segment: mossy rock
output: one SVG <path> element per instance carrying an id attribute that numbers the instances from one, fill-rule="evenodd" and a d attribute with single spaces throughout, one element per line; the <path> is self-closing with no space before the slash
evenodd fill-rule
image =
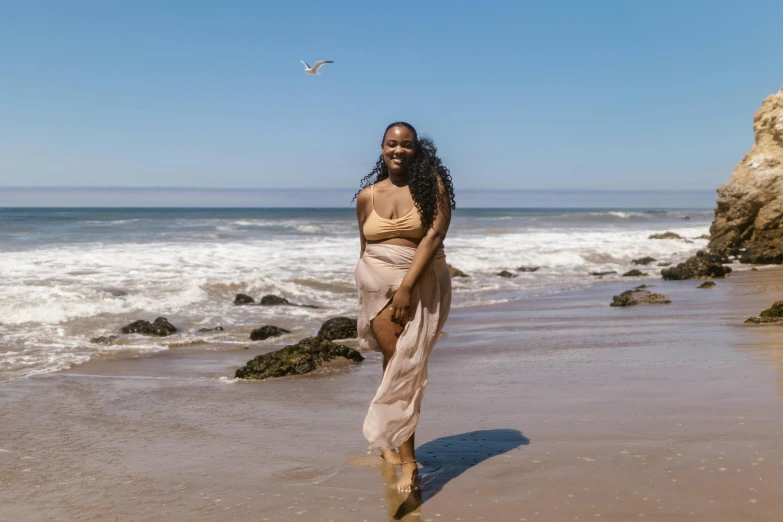
<path id="1" fill-rule="evenodd" d="M 656 259 L 652 257 L 648 256 L 647 256 L 632 260 L 631 263 L 635 265 L 648 265 L 656 261 Z"/>
<path id="2" fill-rule="evenodd" d="M 311 337 L 301 340 L 296 344 L 287 346 L 280 350 L 266 354 L 260 355 L 251 360 L 243 367 L 238 369 L 235 374 L 237 378 L 258 380 L 289 375 L 297 375 L 309 373 L 320 367 L 324 363 L 340 357 L 353 362 L 360 362 L 365 359 L 358 351 L 343 345 L 336 344 L 329 340 L 318 337 Z"/>
<path id="3" fill-rule="evenodd" d="M 353 339 L 358 336 L 357 327 L 357 319 L 345 317 L 336 317 L 330 319 L 323 323 L 317 335 L 317 336 L 328 340 L 345 339 Z"/>
<path id="4" fill-rule="evenodd" d="M 776 301 L 770 308 L 765 310 L 760 313 L 760 317 L 750 317 L 744 322 L 747 324 L 753 324 L 776 323 L 783 322 L 783 301 Z"/>
<path id="5" fill-rule="evenodd" d="M 610 306 L 618 307 L 633 306 L 641 304 L 668 304 L 672 302 L 667 296 L 660 294 L 654 293 L 641 289 L 627 290 L 618 296 L 613 296 L 613 301 Z"/>
<path id="6" fill-rule="evenodd" d="M 701 289 L 707 289 L 712 288 L 716 286 L 716 283 L 712 281 L 706 281 L 696 288 Z"/>
<path id="7" fill-rule="evenodd" d="M 110 335 L 108 336 L 102 336 L 90 339 L 90 343 L 102 345 L 111 345 L 115 343 L 120 337 L 116 335 Z"/>
<path id="8" fill-rule="evenodd" d="M 516 275 L 506 270 L 504 270 L 496 274 L 498 276 L 504 278 L 514 278 L 515 276 Z"/>
<path id="9" fill-rule="evenodd" d="M 261 327 L 253 330 L 250 335 L 250 340 L 256 341 L 279 336 L 285 333 L 291 333 L 288 330 L 274 326 L 270 325 L 265 325 Z"/>

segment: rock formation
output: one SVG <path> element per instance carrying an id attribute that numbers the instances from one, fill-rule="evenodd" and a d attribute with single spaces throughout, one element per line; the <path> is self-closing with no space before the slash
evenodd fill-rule
<path id="1" fill-rule="evenodd" d="M 755 143 L 733 172 L 729 181 L 718 189 L 717 207 L 711 229 L 710 251 L 724 255 L 738 255 L 743 263 L 783 263 L 783 231 L 781 227 L 783 220 L 783 90 L 765 99 L 754 117 Z"/>
<path id="2" fill-rule="evenodd" d="M 253 298 L 245 294 L 239 293 L 240 294 L 236 294 L 234 301 L 235 306 L 236 305 L 241 305 L 254 304 L 255 302 Z"/>
<path id="3" fill-rule="evenodd" d="M 338 358 L 343 358 L 349 361 L 360 362 L 365 358 L 357 350 L 317 337 L 311 337 L 302 340 L 295 344 L 271 353 L 260 355 L 251 360 L 243 367 L 237 370 L 235 376 L 244 379 L 263 379 L 288 375 L 308 373 L 320 367 L 323 363 Z"/>
<path id="4" fill-rule="evenodd" d="M 731 267 L 722 266 L 728 260 L 723 257 L 704 251 L 700 251 L 684 262 L 679 264 L 675 267 L 666 268 L 661 271 L 663 279 L 668 280 L 705 279 L 724 277 L 732 271 Z"/>
<path id="5" fill-rule="evenodd" d="M 617 307 L 634 306 L 640 304 L 668 304 L 672 302 L 664 295 L 650 292 L 639 287 L 638 287 L 633 290 L 629 290 L 622 293 L 618 296 L 613 296 L 613 301 L 609 306 Z"/>
<path id="6" fill-rule="evenodd" d="M 775 323 L 783 322 L 783 301 L 776 301 L 770 308 L 765 310 L 760 313 L 760 317 L 750 317 L 744 322 L 747 324 L 752 324 Z"/>

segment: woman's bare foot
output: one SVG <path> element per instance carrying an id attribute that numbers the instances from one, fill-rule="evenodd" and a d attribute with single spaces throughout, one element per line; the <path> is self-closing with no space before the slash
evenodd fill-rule
<path id="1" fill-rule="evenodd" d="M 381 455 L 385 462 L 395 466 L 401 464 L 401 459 L 398 452 L 391 448 L 380 448 Z"/>
<path id="2" fill-rule="evenodd" d="M 397 489 L 401 492 L 407 492 L 416 491 L 419 489 L 418 466 L 415 460 L 402 462 L 401 465 L 401 475 L 399 480 L 397 483 Z"/>

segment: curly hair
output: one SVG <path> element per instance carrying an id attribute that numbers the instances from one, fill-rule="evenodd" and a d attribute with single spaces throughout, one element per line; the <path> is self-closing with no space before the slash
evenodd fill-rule
<path id="1" fill-rule="evenodd" d="M 391 128 L 398 126 L 404 126 L 413 133 L 415 142 L 415 154 L 408 170 L 408 186 L 416 207 L 420 214 L 423 228 L 427 230 L 432 226 L 439 210 L 439 203 L 442 199 L 442 191 L 446 191 L 449 205 L 452 210 L 456 208 L 453 186 L 449 169 L 445 167 L 437 154 L 437 148 L 431 139 L 427 137 L 419 138 L 417 132 L 413 126 L 405 122 L 394 122 L 385 129 L 383 139 Z M 372 171 L 361 180 L 360 189 L 354 197 L 354 201 L 363 189 L 379 182 L 389 177 L 388 168 L 381 153 Z"/>

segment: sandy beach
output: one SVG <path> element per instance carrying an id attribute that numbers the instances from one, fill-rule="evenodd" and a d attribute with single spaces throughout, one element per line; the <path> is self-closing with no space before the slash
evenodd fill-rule
<path id="1" fill-rule="evenodd" d="M 176 349 L 146 357 L 89 362 L 68 371 L 0 383 L 0 520 L 203 520 L 336 521 L 419 520 L 503 521 L 628 520 L 775 521 L 783 514 L 781 444 L 783 417 L 783 327 L 744 325 L 744 319 L 770 306 L 783 292 L 783 269 L 736 272 L 713 289 L 697 290 L 698 281 L 652 282 L 654 290 L 672 298 L 670 305 L 609 308 L 610 297 L 635 285 L 631 282 L 601 284 L 552 296 L 483 307 L 455 309 L 430 360 L 430 381 L 416 438 L 423 486 L 421 495 L 405 496 L 394 492 L 395 472 L 367 453 L 360 426 L 379 379 L 380 359 L 372 352 L 362 365 L 332 368 L 313 375 L 260 382 L 234 382 L 224 379 L 251 357 L 275 347 L 212 351 L 209 346 Z"/>

